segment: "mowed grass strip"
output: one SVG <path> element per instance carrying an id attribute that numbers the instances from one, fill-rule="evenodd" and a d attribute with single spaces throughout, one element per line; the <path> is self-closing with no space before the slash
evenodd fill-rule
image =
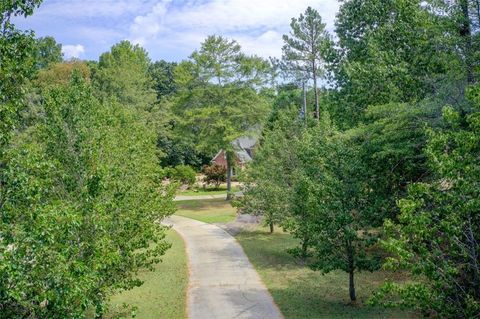
<path id="1" fill-rule="evenodd" d="M 156 270 L 154 272 L 146 271 L 140 273 L 139 278 L 145 282 L 142 286 L 121 293 L 112 297 L 110 305 L 110 312 L 107 318 L 132 318 L 131 307 L 137 307 L 135 319 L 182 319 L 186 318 L 186 294 L 188 283 L 188 270 L 187 259 L 184 242 L 177 232 L 168 229 L 166 240 L 173 245 L 162 258 L 163 261 L 155 266 Z M 122 304 L 128 304 L 130 308 L 124 308 Z"/>
<path id="2" fill-rule="evenodd" d="M 176 215 L 198 220 L 207 223 L 227 223 L 235 220 L 236 214 L 236 208 L 232 207 L 229 201 L 222 198 L 220 199 L 197 200 L 181 201 L 176 201 L 178 211 L 177 209 Z"/>
<path id="3" fill-rule="evenodd" d="M 263 230 L 258 230 L 253 232 L 244 232 L 237 235 L 237 239 L 269 290 L 286 319 L 310 319 L 363 318 L 367 319 L 384 318 L 417 318 L 413 313 L 394 309 L 375 308 L 364 305 L 373 292 L 387 278 L 398 281 L 404 280 L 401 276 L 381 271 L 372 273 L 364 272 L 356 274 L 357 304 L 354 306 L 349 303 L 348 286 L 348 275 L 340 270 L 325 275 L 311 270 L 289 254 L 286 250 L 296 246 L 297 242 L 291 235 L 280 232 L 270 234 Z"/>

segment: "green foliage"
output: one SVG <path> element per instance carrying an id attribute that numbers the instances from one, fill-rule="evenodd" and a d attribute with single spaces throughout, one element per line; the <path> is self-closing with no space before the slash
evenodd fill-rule
<path id="1" fill-rule="evenodd" d="M 185 135 L 187 140 L 194 141 L 197 149 L 207 154 L 214 154 L 220 150 L 224 150 L 227 155 L 227 181 L 228 197 L 230 197 L 231 185 L 231 173 L 234 162 L 232 142 L 237 138 L 250 134 L 257 130 L 267 114 L 268 106 L 266 96 L 258 92 L 258 88 L 265 84 L 268 78 L 270 66 L 268 62 L 256 56 L 248 56 L 241 52 L 241 48 L 236 41 L 226 39 L 219 36 L 209 36 L 202 44 L 200 50 L 193 52 L 188 61 L 184 61 L 175 68 L 175 81 L 178 89 L 178 93 L 175 98 L 173 110 Z"/>
<path id="2" fill-rule="evenodd" d="M 175 167 L 166 168 L 167 173 L 167 177 L 174 181 L 177 181 L 183 184 L 183 185 L 187 185 L 191 186 L 195 184 L 196 180 L 196 173 L 194 169 L 190 166 L 186 165 L 179 165 Z"/>
<path id="3" fill-rule="evenodd" d="M 239 201 L 239 206 L 246 212 L 263 215 L 266 224 L 278 223 L 300 241 L 300 246 L 291 252 L 303 258 L 311 256 L 310 263 L 311 267 L 324 273 L 339 269 L 349 273 L 351 277 L 350 295 L 352 300 L 356 299 L 353 283 L 353 276 L 356 271 L 366 270 L 373 271 L 379 267 L 379 258 L 367 252 L 376 241 L 376 233 L 370 230 L 366 212 L 368 188 L 363 179 L 365 170 L 357 149 L 348 136 L 337 132 L 332 128 L 329 120 L 324 118 L 318 125 L 304 129 L 290 127 L 299 123 L 287 119 L 277 122 L 277 127 L 266 133 L 252 165 L 247 170 L 245 179 L 246 183 L 245 197 Z"/>
<path id="4" fill-rule="evenodd" d="M 71 85 L 64 88 L 53 88 L 44 94 L 42 106 L 44 110 L 41 120 L 16 137 L 10 148 L 6 151 L 4 167 L 1 173 L 0 218 L 1 239 L 0 244 L 0 301 L 3 317 L 10 318 L 40 317 L 59 318 L 82 318 L 88 308 L 95 308 L 98 315 L 102 314 L 108 297 L 114 290 L 130 288 L 141 284 L 134 275 L 139 269 L 152 267 L 169 246 L 163 241 L 164 231 L 158 221 L 173 211 L 171 199 L 175 190 L 163 188 L 155 150 L 155 135 L 144 124 L 141 117 L 132 110 L 115 103 L 100 103 L 93 95 L 92 89 L 76 74 Z"/>
<path id="5" fill-rule="evenodd" d="M 235 42 L 220 37 L 212 36 L 206 39 L 200 50 L 193 53 L 189 61 L 182 62 L 175 70 L 175 80 L 179 89 L 179 93 L 174 108 L 175 113 L 181 115 L 185 126 L 189 127 L 188 133 L 197 135 L 199 142 L 198 147 L 210 153 L 216 152 L 220 149 L 232 150 L 231 142 L 259 123 L 266 114 L 267 106 L 266 101 L 255 91 L 255 86 L 263 84 L 268 68 L 268 63 L 257 57 L 249 57 L 240 52 L 240 46 Z"/>
<path id="6" fill-rule="evenodd" d="M 27 16 L 32 14 L 34 8 L 42 2 L 37 0 L 23 1 L 18 1 L 11 0 L 0 3 L 0 13 L 1 17 L 0 22 L 0 157 L 4 147 L 9 142 L 12 133 L 18 122 L 20 112 L 24 109 L 24 105 L 23 101 L 26 93 L 26 84 L 35 72 L 35 51 L 33 34 L 27 31 L 23 32 L 16 29 L 10 21 L 12 16 Z"/>
<path id="7" fill-rule="evenodd" d="M 462 129 L 459 114 L 450 107 L 444 108 L 444 117 L 447 127 L 439 131 L 429 130 L 429 138 L 426 150 L 429 166 L 434 174 L 431 181 L 411 185 L 407 197 L 398 202 L 401 212 L 398 223 L 387 221 L 386 226 L 390 236 L 384 245 L 394 256 L 388 260 L 387 266 L 394 269 L 405 268 L 411 271 L 417 280 L 405 286 L 388 283 L 377 296 L 377 300 L 381 299 L 389 305 L 400 305 L 417 308 L 428 314 L 446 318 L 473 318 L 480 312 L 480 247 L 477 237 L 480 232 L 480 165 L 478 160 L 480 155 L 480 102 L 478 98 L 480 90 L 478 86 L 469 92 L 476 111 L 467 117 L 468 126 Z"/>
<path id="8" fill-rule="evenodd" d="M 176 90 L 175 84 L 173 76 L 174 70 L 177 64 L 172 62 L 167 62 L 163 60 L 159 60 L 149 65 L 148 73 L 153 80 L 154 84 L 155 91 L 157 92 L 157 99 L 173 94 Z"/>
<path id="9" fill-rule="evenodd" d="M 45 88 L 51 86 L 60 85 L 65 86 L 69 84 L 71 80 L 72 76 L 75 72 L 82 77 L 85 82 L 90 82 L 91 73 L 90 69 L 86 63 L 78 61 L 71 61 L 73 62 L 56 63 L 49 66 L 45 69 L 40 70 L 37 75 L 36 82 L 36 86 L 40 88 Z"/>
<path id="10" fill-rule="evenodd" d="M 334 60 L 328 66 L 334 73 L 340 93 L 332 98 L 335 105 L 334 116 L 351 125 L 357 124 L 363 117 L 363 112 L 368 106 L 384 104 L 417 102 L 438 90 L 445 81 L 461 81 L 458 71 L 460 61 L 446 34 L 448 29 L 441 19 L 424 8 L 418 0 L 390 0 L 386 1 L 374 0 L 348 0 L 342 5 L 336 22 L 339 49 Z"/>
<path id="11" fill-rule="evenodd" d="M 206 185 L 214 184 L 216 190 L 217 189 L 218 189 L 222 183 L 226 181 L 226 168 L 227 167 L 216 164 L 211 164 L 213 165 L 205 165 L 202 169 L 202 173 L 206 175 L 205 176 L 203 180 Z"/>
<path id="12" fill-rule="evenodd" d="M 283 35 L 284 45 L 282 49 L 283 53 L 283 67 L 289 76 L 304 83 L 311 79 L 313 80 L 313 87 L 315 99 L 315 117 L 319 119 L 319 102 L 317 86 L 317 80 L 323 75 L 323 68 L 324 58 L 332 44 L 332 42 L 318 11 L 308 6 L 304 14 L 301 14 L 299 18 L 292 18 L 290 35 Z"/>
<path id="13" fill-rule="evenodd" d="M 151 78 L 148 71 L 150 62 L 146 51 L 138 45 L 134 45 L 127 41 L 123 41 L 113 46 L 110 51 L 102 54 L 99 59 L 98 68 L 95 73 L 94 83 L 103 94 L 110 97 L 114 97 L 122 104 L 141 110 L 148 110 L 153 107 L 156 97 Z"/>
<path id="14" fill-rule="evenodd" d="M 36 45 L 37 55 L 36 59 L 37 63 L 37 68 L 42 69 L 46 68 L 52 64 L 58 63 L 62 62 L 63 58 L 62 49 L 62 45 L 57 43 L 53 37 L 46 36 L 48 37 L 43 37 L 36 40 Z"/>
<path id="15" fill-rule="evenodd" d="M 428 175 L 428 170 L 425 156 L 422 151 L 425 145 L 427 137 L 425 127 L 435 127 L 439 125 L 440 109 L 435 101 L 426 100 L 416 104 L 406 104 L 392 103 L 368 107 L 365 113 L 365 123 L 345 132 L 359 148 L 358 156 L 360 156 L 364 167 L 368 168 L 364 176 L 365 181 L 370 187 L 368 198 L 369 204 L 367 210 L 372 225 L 380 226 L 385 218 L 393 218 L 399 213 L 395 203 L 399 197 L 405 195 L 407 186 L 411 183 L 419 180 Z"/>
<path id="16" fill-rule="evenodd" d="M 300 133 L 298 122 L 292 119 L 292 115 L 297 113 L 293 111 L 291 112 L 279 113 L 276 120 L 271 123 L 270 129 L 264 131 L 259 148 L 255 150 L 255 157 L 253 162 L 248 165 L 246 170 L 241 175 L 241 181 L 244 185 L 244 196 L 237 199 L 235 205 L 241 208 L 241 212 L 256 215 L 263 216 L 263 220 L 264 224 L 270 226 L 272 230 L 274 225 L 282 226 L 290 211 L 291 196 L 293 196 L 291 176 L 296 164 L 294 160 L 296 156 L 295 151 L 291 146 L 296 142 Z"/>

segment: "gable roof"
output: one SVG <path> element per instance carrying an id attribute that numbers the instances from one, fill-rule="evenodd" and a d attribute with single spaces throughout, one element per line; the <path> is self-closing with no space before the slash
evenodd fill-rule
<path id="1" fill-rule="evenodd" d="M 250 137 L 241 137 L 236 139 L 231 143 L 234 147 L 235 152 L 240 162 L 245 163 L 253 160 L 251 155 L 251 151 L 257 143 L 257 139 Z"/>

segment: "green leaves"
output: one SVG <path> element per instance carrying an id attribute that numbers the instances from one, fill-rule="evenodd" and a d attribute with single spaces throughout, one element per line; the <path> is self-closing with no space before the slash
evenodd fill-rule
<path id="1" fill-rule="evenodd" d="M 480 170 L 478 159 L 480 152 L 480 136 L 472 122 L 466 129 L 459 126 L 460 116 L 450 108 L 443 110 L 447 125 L 443 130 L 430 130 L 426 152 L 429 164 L 434 174 L 430 182 L 413 184 L 409 188 L 408 197 L 398 202 L 401 212 L 398 224 L 386 223 L 390 236 L 385 246 L 395 257 L 389 260 L 388 266 L 407 268 L 416 278 L 413 284 L 404 286 L 391 284 L 384 287 L 381 293 L 385 299 L 391 296 L 399 296 L 401 304 L 411 306 L 431 314 L 437 314 L 447 318 L 470 318 L 480 310 L 479 297 L 480 282 L 477 253 L 480 249 L 476 237 L 480 230 L 479 210 Z M 468 118 L 476 118 L 477 113 L 472 113 Z"/>
<path id="2" fill-rule="evenodd" d="M 106 97 L 115 98 L 121 103 L 142 111 L 150 110 L 156 100 L 156 95 L 153 89 L 152 80 L 149 73 L 149 66 L 150 60 L 145 50 L 138 45 L 134 45 L 127 41 L 123 41 L 113 46 L 110 51 L 101 55 L 98 64 L 98 69 L 95 74 L 94 81 L 95 85 Z"/>
<path id="3" fill-rule="evenodd" d="M 2 172 L 2 197 L 0 228 L 1 233 L 0 252 L 2 263 L 0 274 L 0 302 L 7 317 L 83 317 L 87 309 L 95 307 L 102 312 L 109 294 L 118 289 L 127 289 L 140 284 L 134 275 L 141 269 L 150 268 L 169 247 L 164 241 L 163 227 L 157 222 L 173 211 L 174 189 L 161 186 L 161 173 L 156 154 L 156 133 L 146 126 L 142 116 L 128 107 L 114 103 L 101 103 L 93 95 L 92 88 L 75 75 L 70 86 L 47 89 L 43 102 L 44 117 L 15 138 L 15 142 L 5 154 L 5 168 Z"/>
<path id="4" fill-rule="evenodd" d="M 185 133 L 194 135 L 199 149 L 211 154 L 221 149 L 231 150 L 231 142 L 235 139 L 246 134 L 260 124 L 266 115 L 268 106 L 265 98 L 257 92 L 257 87 L 266 82 L 269 66 L 267 62 L 255 56 L 247 56 L 241 52 L 240 46 L 234 41 L 215 36 L 210 36 L 205 40 L 200 49 L 192 54 L 189 61 L 185 61 L 179 64 L 175 70 L 175 80 L 178 87 L 178 93 L 175 98 L 173 110 L 181 122 Z"/>

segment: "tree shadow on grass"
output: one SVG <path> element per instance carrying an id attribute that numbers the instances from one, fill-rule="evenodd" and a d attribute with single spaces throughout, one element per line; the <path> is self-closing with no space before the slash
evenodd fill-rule
<path id="1" fill-rule="evenodd" d="M 370 319 L 381 318 L 416 318 L 415 313 L 398 310 L 367 306 L 366 303 L 372 294 L 386 278 L 397 280 L 402 280 L 402 276 L 381 271 L 372 273 L 364 272 L 356 274 L 357 296 L 357 301 L 354 306 L 349 302 L 348 285 L 348 275 L 340 271 L 335 271 L 325 275 L 311 270 L 296 258 L 289 254 L 287 250 L 296 246 L 299 242 L 288 234 L 280 232 L 272 234 L 261 230 L 241 233 L 237 237 L 251 261 L 267 286 L 275 301 L 282 311 L 286 318 L 300 318 L 304 319 L 315 318 L 366 318 Z"/>

